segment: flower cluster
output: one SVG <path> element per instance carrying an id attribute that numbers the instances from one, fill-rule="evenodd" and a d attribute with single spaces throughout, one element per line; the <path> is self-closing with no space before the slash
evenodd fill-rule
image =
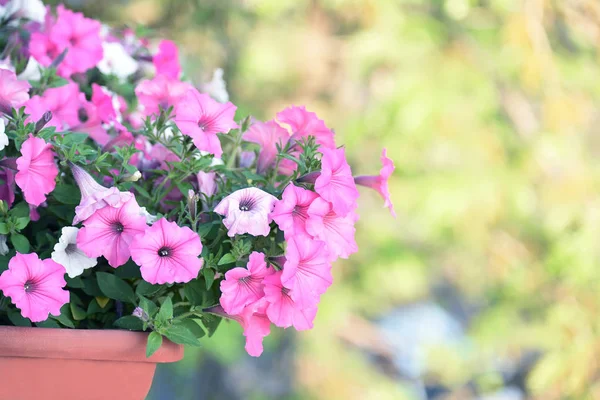
<path id="1" fill-rule="evenodd" d="M 247 352 L 255 357 L 262 353 L 262 341 L 272 326 L 311 330 L 321 297 L 332 284 L 332 263 L 356 252 L 355 229 L 360 184 L 377 190 L 393 214 L 387 182 L 395 167 L 383 150 L 381 172 L 375 176 L 354 176 L 344 149 L 336 144 L 334 134 L 317 115 L 303 107 L 289 106 L 268 122 L 236 117 L 237 107 L 230 101 L 219 69 L 210 82 L 191 82 L 183 76 L 177 45 L 165 39 L 154 46 L 148 38 L 138 38 L 131 30 L 112 30 L 65 7 L 45 8 L 37 1 L 10 0 L 0 11 L 0 41 L 12 44 L 2 52 L 8 57 L 0 63 L 0 240 L 0 324 L 49 326 L 72 328 L 117 328 L 154 331 L 177 343 L 195 345 L 202 336 L 213 333 L 222 318 L 238 321 L 243 326 Z M 148 355 L 156 350 L 156 341 L 149 342 Z"/>

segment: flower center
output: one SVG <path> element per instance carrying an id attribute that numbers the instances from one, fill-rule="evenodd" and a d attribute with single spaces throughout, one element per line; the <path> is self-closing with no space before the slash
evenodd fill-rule
<path id="1" fill-rule="evenodd" d="M 75 243 L 71 243 L 67 245 L 65 249 L 65 253 L 68 255 L 75 253 L 77 250 L 77 246 Z"/>
<path id="2" fill-rule="evenodd" d="M 116 221 L 115 223 L 114 221 L 112 228 L 113 226 L 114 231 L 118 233 L 122 233 L 124 231 L 124 227 L 122 223 L 118 221 Z"/>
<path id="3" fill-rule="evenodd" d="M 24 289 L 26 293 L 29 293 L 35 290 L 35 285 L 32 280 L 27 280 L 24 285 Z"/>
<path id="4" fill-rule="evenodd" d="M 84 123 L 88 121 L 89 120 L 89 116 L 87 110 L 84 108 L 82 107 L 78 109 L 78 118 L 81 123 Z"/>
<path id="5" fill-rule="evenodd" d="M 207 129 L 208 125 L 208 121 L 202 119 L 200 120 L 199 120 L 197 124 L 199 128 L 203 131 L 205 131 Z"/>
<path id="6" fill-rule="evenodd" d="M 240 200 L 239 205 L 239 210 L 245 212 L 252 210 L 256 203 L 254 199 L 250 197 L 246 198 L 244 198 Z"/>
<path id="7" fill-rule="evenodd" d="M 172 251 L 170 248 L 163 246 L 157 252 L 160 257 L 166 257 L 170 255 Z"/>

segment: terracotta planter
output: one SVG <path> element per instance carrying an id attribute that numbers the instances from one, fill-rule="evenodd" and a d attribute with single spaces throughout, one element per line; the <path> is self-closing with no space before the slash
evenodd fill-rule
<path id="1" fill-rule="evenodd" d="M 0 400 L 32 400 L 36 399 L 87 400 L 143 400 L 149 391 L 157 363 L 175 362 L 183 358 L 183 347 L 167 340 L 163 341 L 162 347 L 148 360 L 145 355 L 146 333 L 115 330 L 87 330 L 28 328 L 0 326 Z"/>

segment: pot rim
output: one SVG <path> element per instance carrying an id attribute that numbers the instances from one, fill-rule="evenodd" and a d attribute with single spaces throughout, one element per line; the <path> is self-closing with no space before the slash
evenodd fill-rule
<path id="1" fill-rule="evenodd" d="M 183 359 L 183 346 L 174 343 L 164 338 L 162 345 L 150 358 L 145 357 L 146 341 L 149 333 L 109 329 L 104 330 L 92 329 L 65 329 L 30 327 L 0 326 L 0 358 L 6 357 L 87 360 L 105 361 L 162 363 L 175 362 Z"/>

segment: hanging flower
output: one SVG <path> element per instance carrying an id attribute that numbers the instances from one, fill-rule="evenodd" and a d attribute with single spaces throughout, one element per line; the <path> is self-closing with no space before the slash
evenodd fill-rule
<path id="1" fill-rule="evenodd" d="M 354 178 L 356 184 L 368 187 L 377 191 L 384 200 L 384 206 L 388 207 L 392 216 L 396 217 L 396 214 L 394 210 L 389 191 L 388 184 L 389 177 L 391 176 L 395 168 L 393 161 L 387 157 L 386 149 L 384 147 L 381 157 L 382 167 L 378 176 L 358 176 Z"/>
<path id="2" fill-rule="evenodd" d="M 0 199 L 6 202 L 9 208 L 11 207 L 15 199 L 15 178 L 14 173 L 11 169 L 7 168 L 0 168 Z"/>
<path id="3" fill-rule="evenodd" d="M 147 226 L 146 219 L 141 213 L 140 208 L 135 199 L 132 198 L 118 208 L 107 206 L 97 210 L 83 222 L 84 227 L 80 229 L 77 238 L 77 245 L 89 258 L 104 256 L 112 267 L 116 268 L 126 263 L 130 256 L 130 247 L 135 235 L 143 234 Z"/>
<path id="4" fill-rule="evenodd" d="M 18 172 L 15 177 L 16 184 L 20 187 L 24 194 L 25 199 L 30 205 L 38 206 L 46 200 L 46 195 L 54 190 L 56 184 L 55 179 L 59 172 L 54 161 L 54 155 L 51 145 L 46 143 L 43 139 L 31 136 L 21 145 L 21 156 L 16 160 Z"/>
<path id="5" fill-rule="evenodd" d="M 314 237 L 326 243 L 332 258 L 340 257 L 347 258 L 352 254 L 358 251 L 358 247 L 355 241 L 355 229 L 354 224 L 357 218 L 356 214 L 350 213 L 345 216 L 340 216 L 335 213 L 332 204 L 320 198 L 313 200 L 307 211 L 309 217 L 306 222 L 306 228 L 308 233 Z"/>
<path id="6" fill-rule="evenodd" d="M 17 109 L 26 103 L 29 98 L 28 92 L 31 86 L 27 81 L 21 80 L 18 79 L 14 72 L 7 69 L 0 68 L 0 113 L 9 114 L 11 108 Z"/>
<path id="7" fill-rule="evenodd" d="M 275 162 L 278 153 L 277 146 L 278 144 L 282 149 L 288 141 L 290 137 L 288 132 L 274 121 L 269 121 L 265 123 L 256 120 L 243 135 L 243 139 L 247 141 L 259 144 L 260 150 L 257 166 L 257 172 L 260 174 L 264 174 L 270 166 L 271 168 Z"/>
<path id="8" fill-rule="evenodd" d="M 305 225 L 308 217 L 307 210 L 311 203 L 319 196 L 312 191 L 290 184 L 289 184 L 284 191 L 282 195 L 282 199 L 276 202 L 271 217 L 277 224 L 284 233 L 286 239 L 295 236 L 304 235 L 308 235 Z"/>
<path id="9" fill-rule="evenodd" d="M 225 280 L 221 281 L 220 287 L 222 294 L 220 299 L 220 303 L 226 313 L 235 315 L 241 313 L 244 307 L 260 299 L 264 295 L 262 282 L 264 278 L 275 271 L 271 268 L 267 268 L 264 254 L 259 252 L 252 252 L 249 257 L 249 261 L 246 268 L 233 268 L 225 273 Z"/>
<path id="10" fill-rule="evenodd" d="M 315 113 L 307 111 L 304 106 L 299 107 L 293 106 L 283 110 L 277 114 L 277 119 L 284 124 L 287 124 L 290 128 L 292 133 L 291 140 L 300 141 L 304 138 L 311 136 L 315 137 L 316 143 L 323 147 L 334 149 L 335 147 L 334 133 L 326 126 L 323 120 L 319 119 Z"/>
<path id="11" fill-rule="evenodd" d="M 320 148 L 323 155 L 320 176 L 316 179 L 314 189 L 324 199 L 332 203 L 336 214 L 344 216 L 357 208 L 357 200 L 359 196 L 350 167 L 346 160 L 343 148 L 336 149 Z"/>
<path id="12" fill-rule="evenodd" d="M 255 236 L 261 235 L 268 236 L 270 229 L 269 225 L 271 221 L 270 214 L 272 211 L 277 198 L 268 193 L 256 188 L 252 187 L 238 190 L 226 197 L 213 209 L 217 213 L 225 216 L 223 222 L 228 229 L 228 234 L 231 238 L 237 234 L 241 234 L 248 233 Z"/>
<path id="13" fill-rule="evenodd" d="M 178 80 L 181 73 L 181 67 L 179 61 L 179 54 L 177 46 L 174 42 L 167 40 L 162 40 L 159 45 L 158 53 L 153 57 L 152 61 L 156 69 L 157 75 L 163 75 L 171 79 Z"/>
<path id="14" fill-rule="evenodd" d="M 282 271 L 278 271 L 273 274 L 266 277 L 263 282 L 264 284 L 265 300 L 269 303 L 266 310 L 269 320 L 279 327 L 286 328 L 292 326 L 297 330 L 307 330 L 313 328 L 313 321 L 316 315 L 317 309 L 318 298 L 314 297 L 311 302 L 308 298 L 303 302 L 313 304 L 312 306 L 304 308 L 293 300 L 293 291 L 283 286 L 281 282 Z"/>
<path id="15" fill-rule="evenodd" d="M 152 284 L 177 283 L 184 283 L 196 278 L 203 264 L 203 259 L 199 258 L 202 251 L 202 245 L 199 236 L 188 227 L 180 227 L 174 222 L 169 222 L 164 218 L 162 218 L 146 229 L 145 233 L 136 237 L 131 244 L 131 255 L 134 262 L 141 266 L 140 271 L 144 280 Z"/>
<path id="16" fill-rule="evenodd" d="M 50 259 L 42 260 L 34 253 L 28 254 L 17 253 L 9 262 L 8 269 L 0 275 L 0 289 L 21 311 L 22 316 L 28 318 L 33 322 L 40 322 L 46 320 L 49 314 L 60 316 L 60 308 L 69 301 L 69 292 L 63 289 L 66 284 L 63 267 Z"/>
<path id="17" fill-rule="evenodd" d="M 144 80 L 139 83 L 135 90 L 139 102 L 143 107 L 142 111 L 145 116 L 159 115 L 161 108 L 165 110 L 180 103 L 180 101 L 187 92 L 193 87 L 188 83 L 170 79 L 163 75 L 159 75 L 151 80 Z"/>
<path id="18" fill-rule="evenodd" d="M 97 259 L 88 257 L 82 250 L 77 247 L 77 236 L 79 229 L 75 227 L 63 227 L 61 231 L 61 236 L 58 242 L 54 247 L 54 250 L 51 255 L 52 260 L 63 266 L 70 278 L 74 278 L 82 274 L 84 270 L 94 267 L 97 263 Z"/>

